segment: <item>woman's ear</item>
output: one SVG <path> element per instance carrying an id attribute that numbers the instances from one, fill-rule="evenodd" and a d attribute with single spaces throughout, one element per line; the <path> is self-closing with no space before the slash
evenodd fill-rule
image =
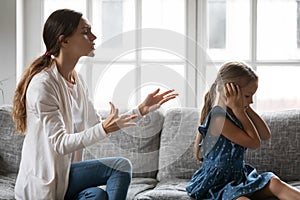
<path id="1" fill-rule="evenodd" d="M 60 35 L 58 39 L 59 39 L 61 46 L 65 46 L 64 45 L 68 44 L 68 41 L 64 35 Z"/>

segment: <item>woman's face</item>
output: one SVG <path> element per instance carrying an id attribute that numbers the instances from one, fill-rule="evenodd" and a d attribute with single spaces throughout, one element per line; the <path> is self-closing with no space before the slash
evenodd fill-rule
<path id="1" fill-rule="evenodd" d="M 72 55 L 80 57 L 83 56 L 94 56 L 94 49 L 95 51 L 94 45 L 95 45 L 94 41 L 97 37 L 91 32 L 91 27 L 85 19 L 81 19 L 77 28 L 77 29 L 72 36 L 68 37 L 66 40 L 69 44 L 68 43 L 70 52 L 71 50 Z"/>

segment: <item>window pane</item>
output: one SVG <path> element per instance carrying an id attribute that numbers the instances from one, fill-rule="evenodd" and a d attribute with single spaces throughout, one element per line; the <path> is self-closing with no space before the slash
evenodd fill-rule
<path id="1" fill-rule="evenodd" d="M 72 9 L 76 11 L 81 12 L 86 19 L 86 1 L 84 0 L 48 0 L 44 0 L 44 21 L 46 21 L 46 20 L 52 12 L 58 9 L 62 9 L 67 8 Z"/>
<path id="2" fill-rule="evenodd" d="M 175 89 L 177 93 L 184 95 L 185 90 L 185 85 L 187 82 L 184 77 L 185 70 L 184 65 L 166 65 L 154 63 L 152 64 L 143 64 L 141 67 L 141 85 L 138 87 L 140 91 L 141 95 L 141 100 L 144 100 L 149 93 L 154 91 L 158 88 L 161 88 L 160 93 L 171 89 Z M 182 97 L 180 97 L 173 100 L 167 102 L 162 106 L 163 108 L 178 107 L 184 105 Z"/>
<path id="3" fill-rule="evenodd" d="M 288 109 L 300 109 L 300 95 L 299 91 L 300 79 L 299 80 L 300 68 L 297 66 L 294 67 L 290 66 L 258 66 L 257 71 L 259 78 L 259 86 L 257 92 L 257 102 L 256 100 L 257 110 L 260 112 L 281 110 Z"/>
<path id="4" fill-rule="evenodd" d="M 297 10 L 297 0 L 265 0 L 263 1 L 258 1 L 257 34 L 258 43 L 257 45 L 258 59 L 263 60 L 271 60 L 294 59 L 300 59 L 300 53 L 299 49 L 297 45 L 298 40 L 297 39 L 297 24 L 298 24 L 297 20 L 300 20 L 297 18 L 299 14 Z"/>
<path id="5" fill-rule="evenodd" d="M 131 97 L 132 93 L 136 90 L 136 71 L 134 65 L 126 64 L 113 63 L 112 65 L 109 65 L 99 74 L 97 76 L 94 99 L 94 105 L 96 109 L 105 109 L 110 110 L 109 102 L 113 102 L 116 107 L 122 109 L 129 108 L 129 104 Z"/>
<path id="6" fill-rule="evenodd" d="M 122 51 L 122 49 L 130 48 L 129 51 L 136 49 L 135 42 L 135 34 L 134 30 L 136 26 L 135 19 L 135 13 L 136 15 L 135 6 L 135 1 L 131 0 L 100 0 L 94 0 L 92 8 L 93 10 L 92 15 L 93 13 L 93 31 L 98 38 L 96 40 L 96 47 L 101 45 L 101 48 L 105 48 L 105 51 L 111 52 L 118 51 Z M 126 57 L 122 56 L 122 60 L 132 60 L 135 58 L 135 54 L 128 54 Z M 130 40 L 126 39 L 130 37 Z"/>
<path id="7" fill-rule="evenodd" d="M 209 30 L 208 33 L 209 45 L 208 54 L 212 60 L 221 60 L 236 59 L 245 60 L 249 59 L 250 37 L 250 0 L 208 0 L 208 26 Z"/>
<path id="8" fill-rule="evenodd" d="M 127 31 L 135 29 L 135 6 L 134 1 L 130 0 L 104 0 L 98 1 L 100 0 L 93 0 L 93 27 L 94 31 L 98 36 L 98 42 L 101 43 L 104 41 L 108 40 L 117 35 Z M 118 46 L 118 43 L 114 44 Z M 113 48 L 113 45 L 109 46 Z"/>
<path id="9" fill-rule="evenodd" d="M 185 0 L 142 0 L 142 18 L 141 16 L 142 23 L 142 28 L 147 28 L 156 29 L 154 34 L 152 35 L 152 39 L 149 39 L 149 35 L 143 36 L 142 34 L 142 45 L 146 43 L 154 46 L 158 50 L 146 51 L 141 51 L 142 59 L 158 59 L 177 60 L 178 57 L 174 56 L 171 54 L 165 54 L 164 51 L 173 51 L 171 45 L 164 46 L 165 43 L 176 44 L 184 48 L 185 32 Z M 162 48 L 159 47 L 161 44 Z M 146 34 L 150 32 L 149 30 Z"/>
<path id="10" fill-rule="evenodd" d="M 151 28 L 166 29 L 174 31 L 185 35 L 185 1 L 183 0 L 142 0 L 142 28 Z"/>
<path id="11" fill-rule="evenodd" d="M 209 48 L 225 48 L 226 44 L 226 0 L 209 0 L 208 3 L 208 11 L 209 17 L 208 15 L 209 22 L 208 26 L 209 36 Z"/>

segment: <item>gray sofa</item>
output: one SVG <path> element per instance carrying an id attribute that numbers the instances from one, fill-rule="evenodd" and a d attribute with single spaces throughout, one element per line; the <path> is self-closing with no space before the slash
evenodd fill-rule
<path id="1" fill-rule="evenodd" d="M 193 157 L 192 149 L 199 119 L 199 111 L 194 108 L 174 108 L 164 112 L 160 111 L 156 111 L 144 117 L 138 122 L 138 126 L 129 128 L 114 133 L 109 137 L 85 149 L 84 155 L 84 159 L 93 159 L 102 157 L 117 156 L 124 156 L 131 160 L 133 167 L 133 179 L 129 191 L 127 200 L 190 200 L 185 191 L 185 186 L 195 171 L 199 168 L 199 164 Z M 256 150 L 248 150 L 246 154 L 246 161 L 255 166 L 259 172 L 268 171 L 274 171 L 279 177 L 300 189 L 300 110 L 291 110 L 287 111 L 264 113 L 262 116 L 268 124 L 272 132 L 272 138 L 264 142 L 260 148 Z M 11 106 L 2 106 L 0 109 L 0 199 L 13 199 L 13 190 L 21 152 L 23 137 L 15 134 L 11 117 Z M 105 116 L 106 112 L 101 114 Z"/>

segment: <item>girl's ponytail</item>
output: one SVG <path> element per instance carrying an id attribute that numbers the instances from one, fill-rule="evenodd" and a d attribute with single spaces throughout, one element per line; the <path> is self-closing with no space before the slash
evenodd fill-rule
<path id="1" fill-rule="evenodd" d="M 209 90 L 205 95 L 204 100 L 204 105 L 201 112 L 200 120 L 200 124 L 204 124 L 205 122 L 206 117 L 210 111 L 215 101 L 216 97 L 216 91 L 217 85 L 216 80 L 212 85 Z M 200 153 L 200 149 L 199 144 L 201 143 L 202 139 L 202 135 L 199 133 L 197 133 L 194 144 L 194 154 L 195 158 L 201 162 L 203 161 L 203 158 L 199 155 Z"/>
<path id="2" fill-rule="evenodd" d="M 217 85 L 216 81 L 215 81 L 210 88 L 210 90 L 205 94 L 204 101 L 204 105 L 201 112 L 200 119 L 200 124 L 204 124 L 206 117 L 210 111 L 215 101 L 216 95 L 216 89 Z"/>

